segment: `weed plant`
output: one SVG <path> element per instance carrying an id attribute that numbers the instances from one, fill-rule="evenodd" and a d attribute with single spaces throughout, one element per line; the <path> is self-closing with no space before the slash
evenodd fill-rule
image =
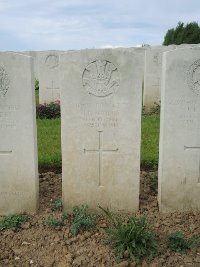
<path id="1" fill-rule="evenodd" d="M 56 199 L 52 204 L 53 210 L 61 210 L 63 205 L 62 204 L 62 200 L 60 199 Z"/>
<path id="2" fill-rule="evenodd" d="M 107 236 L 106 242 L 112 245 L 115 250 L 116 254 L 118 260 L 123 258 L 125 252 L 128 252 L 129 257 L 136 262 L 139 263 L 144 256 L 153 258 L 157 253 L 157 244 L 154 232 L 151 229 L 148 225 L 147 221 L 145 217 L 141 217 L 137 218 L 132 216 L 126 224 L 118 217 L 114 217 L 110 210 L 99 207 L 105 214 L 112 224 L 107 230 L 108 238 Z"/>
<path id="3" fill-rule="evenodd" d="M 27 215 L 23 215 L 22 214 L 18 215 L 12 215 L 6 216 L 0 219 L 0 229 L 1 231 L 4 230 L 10 229 L 15 230 L 21 226 L 21 225 L 26 223 L 28 220 L 29 219 Z"/>
<path id="4" fill-rule="evenodd" d="M 70 229 L 70 230 L 73 235 L 77 235 L 79 232 L 81 228 L 86 228 L 86 229 L 94 227 L 96 222 L 97 216 L 96 214 L 88 215 L 87 216 L 86 211 L 88 207 L 87 205 L 83 205 L 80 207 L 77 206 L 73 208 L 72 215 L 72 223 Z"/>
<path id="5" fill-rule="evenodd" d="M 195 247 L 199 244 L 199 240 L 197 236 L 193 235 L 190 239 L 186 239 L 183 233 L 184 232 L 173 232 L 169 234 L 167 238 L 168 238 L 168 245 L 170 249 L 176 252 L 180 253 L 184 253 L 187 251 L 185 250 L 190 250 Z"/>
<path id="6" fill-rule="evenodd" d="M 60 219 L 56 218 L 52 216 L 50 216 L 45 220 L 44 224 L 51 228 L 62 227 L 64 224 L 65 220 L 69 219 L 68 218 L 68 214 L 67 213 L 63 213 Z"/>

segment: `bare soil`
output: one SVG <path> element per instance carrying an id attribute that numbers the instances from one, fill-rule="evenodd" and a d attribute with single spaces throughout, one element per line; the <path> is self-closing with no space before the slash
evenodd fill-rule
<path id="1" fill-rule="evenodd" d="M 109 224 L 107 220 L 103 215 L 99 217 L 95 228 L 86 231 L 82 231 L 76 237 L 72 236 L 69 230 L 70 225 L 66 225 L 61 228 L 52 229 L 43 224 L 45 219 L 51 215 L 57 217 L 61 216 L 61 211 L 52 210 L 52 202 L 61 197 L 61 174 L 50 172 L 40 174 L 40 208 L 37 215 L 30 215 L 30 220 L 19 229 L 15 231 L 9 230 L 0 232 L 0 266 L 17 266 L 22 267 L 26 266 L 49 267 L 92 266 L 109 267 L 113 266 L 118 267 L 132 267 L 136 266 L 147 267 L 166 267 L 170 266 L 177 267 L 187 267 L 189 266 L 200 267 L 200 246 L 186 253 L 188 254 L 181 254 L 173 252 L 168 248 L 166 238 L 167 233 L 174 231 L 183 231 L 188 238 L 194 234 L 200 236 L 200 213 L 182 213 L 160 214 L 158 210 L 157 199 L 157 192 L 155 180 L 152 183 L 152 178 L 155 174 L 148 171 L 141 171 L 141 178 L 140 210 L 137 214 L 146 215 L 158 234 L 159 248 L 159 254 L 154 260 L 144 259 L 140 266 L 125 257 L 120 263 L 116 261 L 113 249 L 104 242 L 106 234 L 105 229 Z"/>

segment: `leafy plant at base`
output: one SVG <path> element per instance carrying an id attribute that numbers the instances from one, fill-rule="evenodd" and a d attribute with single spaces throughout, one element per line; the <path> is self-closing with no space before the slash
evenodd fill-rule
<path id="1" fill-rule="evenodd" d="M 0 230 L 5 230 L 10 229 L 14 230 L 18 228 L 23 224 L 27 222 L 28 220 L 29 219 L 27 215 L 22 215 L 22 214 L 20 215 L 11 215 L 4 217 L 0 219 Z"/>
<path id="2" fill-rule="evenodd" d="M 60 199 L 56 199 L 58 200 L 55 200 L 52 204 L 54 210 L 60 210 L 62 207 L 62 200 Z"/>
<path id="3" fill-rule="evenodd" d="M 107 243 L 111 244 L 115 250 L 118 259 L 122 259 L 124 255 L 125 251 L 127 251 L 131 259 L 138 263 L 145 256 L 152 257 L 157 254 L 157 244 L 154 232 L 150 228 L 147 223 L 146 217 L 141 217 L 137 218 L 132 216 L 126 224 L 119 218 L 115 218 L 108 208 L 106 209 L 99 207 L 105 214 L 111 222 L 112 226 L 107 229 L 108 238 L 106 239 Z"/>
<path id="4" fill-rule="evenodd" d="M 56 218 L 52 216 L 50 216 L 45 220 L 44 224 L 48 226 L 49 227 L 53 228 L 60 227 L 64 225 L 64 221 L 68 219 L 68 214 L 66 213 L 64 213 L 60 219 Z"/>
<path id="5" fill-rule="evenodd" d="M 197 246 L 199 242 L 199 240 L 197 236 L 194 235 L 190 238 L 192 239 L 187 240 L 182 232 L 172 232 L 174 233 L 170 233 L 167 238 L 168 238 L 168 244 L 171 250 L 175 251 L 176 252 L 183 253 L 187 250 L 189 250 Z"/>
<path id="6" fill-rule="evenodd" d="M 73 215 L 73 222 L 70 228 L 70 230 L 73 235 L 77 235 L 79 233 L 80 229 L 86 227 L 84 228 L 89 228 L 94 227 L 97 217 L 98 216 L 94 214 L 90 215 L 86 215 L 86 211 L 88 207 L 87 205 L 83 205 L 80 207 L 77 206 L 73 208 L 72 217 Z"/>

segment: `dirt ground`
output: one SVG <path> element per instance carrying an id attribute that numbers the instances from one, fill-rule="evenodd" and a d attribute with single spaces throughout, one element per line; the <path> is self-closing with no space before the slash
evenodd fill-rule
<path id="1" fill-rule="evenodd" d="M 102 216 L 99 217 L 95 228 L 87 231 L 83 231 L 75 237 L 71 235 L 68 224 L 61 228 L 52 229 L 44 225 L 44 221 L 49 215 L 57 216 L 61 215 L 61 211 L 52 211 L 52 202 L 61 197 L 61 174 L 56 174 L 52 172 L 40 174 L 40 207 L 38 215 L 31 215 L 29 221 L 16 231 L 9 230 L 0 232 L 0 266 L 18 266 L 22 267 L 27 266 L 61 267 L 76 266 L 124 267 L 128 266 L 133 267 L 137 265 L 126 258 L 120 263 L 116 262 L 115 256 L 111 247 L 104 242 L 106 234 L 105 229 L 108 225 L 108 221 Z M 185 267 L 191 266 L 200 267 L 200 247 L 194 249 L 186 254 L 181 254 L 170 251 L 167 246 L 166 239 L 166 233 L 174 231 L 181 231 L 185 233 L 186 237 L 190 237 L 194 234 L 200 236 L 200 213 L 175 213 L 164 215 L 159 214 L 158 209 L 156 183 L 152 183 L 150 177 L 154 177 L 154 173 L 142 171 L 141 176 L 140 210 L 137 214 L 145 214 L 153 225 L 155 230 L 158 234 L 160 254 L 154 259 L 150 261 L 146 259 L 138 266 L 147 267 L 158 267 L 162 266 Z"/>

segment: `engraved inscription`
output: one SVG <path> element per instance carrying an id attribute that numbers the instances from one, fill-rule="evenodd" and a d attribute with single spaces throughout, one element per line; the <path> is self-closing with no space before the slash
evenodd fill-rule
<path id="1" fill-rule="evenodd" d="M 120 149 L 116 148 L 118 149 L 104 150 L 103 147 L 103 131 L 98 131 L 99 137 L 98 135 L 99 141 L 99 145 L 98 149 L 85 149 L 84 147 L 84 153 L 93 153 L 95 152 L 99 154 L 99 171 L 98 169 L 99 173 L 99 186 L 102 186 L 103 167 L 103 153 L 110 152 L 116 152 Z"/>
<path id="2" fill-rule="evenodd" d="M 117 89 L 120 83 L 120 79 L 119 72 L 117 68 L 114 64 L 107 60 L 96 60 L 87 65 L 83 72 L 82 78 L 83 86 L 89 94 L 98 97 L 106 97 L 113 94 Z"/>
<path id="3" fill-rule="evenodd" d="M 189 146 L 184 146 L 184 150 L 200 150 L 200 146 L 193 146 L 195 147 Z M 198 173 L 199 171 L 198 177 L 198 181 L 196 182 L 200 183 L 200 154 L 199 156 L 199 160 Z M 185 178 L 185 182 L 186 184 L 186 180 Z"/>
<path id="4" fill-rule="evenodd" d="M 191 90 L 197 95 L 199 96 L 200 94 L 200 59 L 198 60 L 197 60 L 190 66 L 187 76 L 188 74 L 188 85 Z"/>
<path id="5" fill-rule="evenodd" d="M 56 55 L 50 54 L 52 55 L 48 55 L 45 59 L 45 63 L 48 68 L 53 69 L 58 67 L 59 63 L 59 57 Z"/>
<path id="6" fill-rule="evenodd" d="M 97 128 L 98 130 L 102 130 L 106 128 L 112 129 L 115 128 L 119 127 L 120 121 L 120 110 L 123 109 L 126 104 L 118 103 L 114 104 L 108 103 L 92 103 L 94 104 L 88 103 L 81 104 L 83 103 L 79 104 L 75 104 L 75 105 L 71 104 L 71 109 L 75 109 L 77 115 L 81 118 L 84 125 L 89 127 L 92 128 Z"/>
<path id="7" fill-rule="evenodd" d="M 20 108 L 20 106 L 18 105 L 4 105 L 0 106 L 0 129 L 14 129 L 17 125 L 15 118 L 15 114 Z"/>
<path id="8" fill-rule="evenodd" d="M 10 83 L 10 81 L 7 73 L 4 67 L 2 66 L 0 66 L 0 92 L 2 96 L 5 96 L 8 91 Z"/>

